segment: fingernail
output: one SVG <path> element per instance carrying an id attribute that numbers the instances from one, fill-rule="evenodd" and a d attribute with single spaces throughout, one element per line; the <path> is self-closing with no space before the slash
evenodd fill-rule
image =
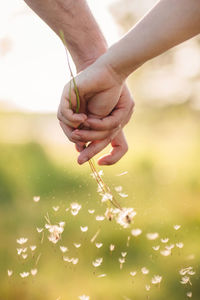
<path id="1" fill-rule="evenodd" d="M 84 158 L 78 158 L 78 163 L 81 164 L 82 164 L 88 161 L 88 158 L 86 157 L 82 157 Z"/>

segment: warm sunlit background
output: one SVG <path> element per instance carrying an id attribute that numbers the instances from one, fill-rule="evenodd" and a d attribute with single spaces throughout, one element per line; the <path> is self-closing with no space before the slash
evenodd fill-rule
<path id="1" fill-rule="evenodd" d="M 60 129 L 56 117 L 56 111 L 62 89 L 68 78 L 68 74 L 65 51 L 59 39 L 22 1 L 0 1 L 0 196 L 0 224 L 1 232 L 0 255 L 0 300 L 74 300 L 84 294 L 90 296 L 90 300 L 138 300 L 143 299 L 166 300 L 199 299 L 200 254 L 199 249 L 200 219 L 200 90 L 200 37 L 190 40 L 146 64 L 130 77 L 128 83 L 136 102 L 135 114 L 125 130 L 129 145 L 129 152 L 116 166 L 103 168 L 105 180 L 113 190 L 117 186 L 122 186 L 124 193 L 130 196 L 126 198 L 117 196 L 122 206 L 131 206 L 137 210 L 137 216 L 131 229 L 124 230 L 112 223 L 94 221 L 95 216 L 103 214 L 104 210 L 88 165 L 79 167 L 76 162 L 77 154 Z M 88 2 L 109 43 L 113 43 L 138 21 L 153 5 L 156 1 L 110 0 L 90 0 Z M 50 244 L 45 233 L 43 244 L 35 227 L 43 227 L 47 211 L 52 223 L 66 221 L 66 227 L 61 241 L 55 245 Z M 32 255 L 28 249 L 28 257 L 24 259 L 18 256 L 16 239 L 23 236 L 29 239 L 27 245 L 37 244 L 36 254 Z M 151 247 L 160 245 L 163 250 L 165 245 L 160 238 L 170 238 L 166 245 L 184 243 L 183 249 L 175 246 L 171 255 L 165 256 Z M 69 256 L 79 257 L 80 263 L 74 265 L 63 262 L 59 245 L 66 245 L 69 249 Z M 180 283 L 182 277 L 179 271 L 187 267 L 191 267 L 197 272 L 189 277 L 193 285 Z M 78 202 L 83 206 L 80 212 L 75 218 L 66 210 L 72 202 Z M 100 226 L 102 230 L 96 240 L 104 245 L 99 250 L 90 240 Z M 22 279 L 19 274 L 30 269 L 38 269 L 38 275 Z M 93 269 L 91 262 L 101 256 L 105 259 L 100 269 Z M 127 252 L 127 259 L 121 271 L 118 260 L 122 252 Z M 151 283 L 153 275 L 159 275 L 163 277 L 160 287 Z M 150 242 L 146 237 L 146 233 L 159 232 L 159 238 Z M 131 235 L 132 228 L 140 228 L 143 232 L 137 238 Z M 83 234 L 80 230 L 80 225 L 88 227 L 88 232 Z M 144 267 L 149 268 L 149 273 L 145 275 L 140 271 Z M 74 242 L 83 244 L 78 250 L 73 246 Z M 97 210 L 94 215 L 88 214 L 88 208 Z M 110 243 L 115 245 L 115 251 L 109 252 Z M 38 203 L 33 201 L 33 196 L 41 196 Z M 181 228 L 176 231 L 173 226 L 180 223 Z M 138 271 L 133 280 L 130 271 Z M 126 246 L 128 237 L 131 236 L 130 245 Z M 9 270 L 14 272 L 11 276 L 6 275 Z M 40 260 L 36 266 L 36 261 L 41 252 Z M 108 274 L 99 279 L 98 274 Z M 150 292 L 145 286 L 151 284 Z M 53 207 L 59 206 L 58 211 L 54 211 Z M 124 172 L 123 176 L 116 176 Z"/>

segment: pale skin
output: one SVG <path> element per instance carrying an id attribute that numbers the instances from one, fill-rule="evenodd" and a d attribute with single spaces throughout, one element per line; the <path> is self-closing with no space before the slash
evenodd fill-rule
<path id="1" fill-rule="evenodd" d="M 81 113 L 77 114 L 73 113 L 69 108 L 68 103 L 63 92 L 63 96 L 58 111 L 58 117 L 61 126 L 68 139 L 76 144 L 77 150 L 81 152 L 85 147 L 85 142 L 83 137 L 79 140 L 74 133 L 74 128 L 84 123 L 85 126 L 90 127 L 86 120 L 89 118 L 100 118 L 101 125 L 97 126 L 97 130 L 83 130 L 82 135 L 85 131 L 87 135 L 86 141 L 92 141 L 91 145 L 87 149 L 90 157 L 99 152 L 109 144 L 111 143 L 113 149 L 110 154 L 100 159 L 99 163 L 113 164 L 119 160 L 126 152 L 128 148 L 122 129 L 123 126 L 128 123 L 132 113 L 134 104 L 130 93 L 125 85 L 114 93 L 114 90 L 109 91 L 107 95 L 114 100 L 112 114 L 108 117 L 104 119 L 111 111 L 110 106 L 107 110 L 106 103 L 110 99 L 103 103 L 101 98 L 101 94 L 95 96 L 90 104 L 91 112 L 87 107 L 82 100 L 81 105 Z M 70 53 L 76 66 L 78 72 L 83 70 L 95 61 L 103 54 L 107 51 L 107 44 L 104 37 L 93 16 L 85 0 L 24 0 L 59 36 L 61 29 L 64 33 L 65 39 Z M 82 163 L 80 155 L 77 162 Z"/>
<path id="2" fill-rule="evenodd" d="M 87 105 L 89 112 L 96 115 L 101 109 L 101 103 L 106 104 L 107 113 L 112 110 L 119 98 L 120 92 L 127 77 L 140 66 L 149 60 L 161 54 L 176 45 L 181 43 L 190 38 L 200 33 L 200 1 L 196 0 L 160 0 L 153 8 L 141 21 L 136 24 L 132 30 L 127 33 L 124 37 L 115 44 L 93 64 L 76 77 L 76 81 L 83 105 Z M 91 141 L 92 131 L 76 129 L 72 134 L 73 141 Z M 79 163 L 84 163 L 97 153 L 92 144 L 82 151 L 79 157 Z M 88 118 L 84 123 L 95 131 L 104 129 L 101 120 Z M 67 84 L 64 89 L 63 95 L 60 103 L 64 103 L 65 99 L 69 99 L 69 84 Z M 99 94 L 101 97 L 100 107 L 94 105 Z M 99 142 L 98 152 L 102 150 L 105 146 L 103 142 Z M 73 123 L 73 118 L 69 119 L 67 109 L 64 114 L 67 120 Z M 75 105 L 76 102 L 75 95 L 72 93 L 72 100 Z M 107 157 L 100 163 L 107 164 Z M 123 122 L 121 118 L 122 126 Z"/>

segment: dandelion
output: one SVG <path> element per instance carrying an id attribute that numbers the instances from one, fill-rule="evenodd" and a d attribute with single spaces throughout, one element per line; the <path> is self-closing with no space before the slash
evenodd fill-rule
<path id="1" fill-rule="evenodd" d="M 142 234 L 142 230 L 138 228 L 137 229 L 133 229 L 131 230 L 131 234 L 135 237 L 136 237 Z"/>
<path id="2" fill-rule="evenodd" d="M 40 196 L 34 196 L 33 199 L 33 201 L 37 203 L 38 202 L 40 201 Z"/>
<path id="3" fill-rule="evenodd" d="M 37 274 L 38 270 L 35 268 L 36 269 L 31 269 L 31 275 L 34 276 Z"/>
<path id="4" fill-rule="evenodd" d="M 40 233 L 45 229 L 43 228 L 39 228 L 37 227 L 36 229 L 38 233 Z"/>
<path id="5" fill-rule="evenodd" d="M 163 249 L 165 250 L 160 251 L 161 255 L 165 256 L 169 256 L 171 254 L 171 250 Z"/>
<path id="6" fill-rule="evenodd" d="M 30 248 L 32 252 L 36 250 L 37 246 L 35 245 L 31 245 Z"/>
<path id="7" fill-rule="evenodd" d="M 156 275 L 152 278 L 152 281 L 151 279 L 152 284 L 160 284 L 162 280 L 162 276 Z"/>
<path id="8" fill-rule="evenodd" d="M 94 245 L 98 248 L 101 248 L 103 245 L 103 243 L 97 243 Z"/>
<path id="9" fill-rule="evenodd" d="M 97 258 L 96 260 L 92 262 L 92 264 L 94 267 L 98 267 L 102 264 L 103 260 L 103 258 Z"/>
<path id="10" fill-rule="evenodd" d="M 21 278 L 27 278 L 28 277 L 30 273 L 28 272 L 23 272 L 21 273 L 20 274 Z"/>
<path id="11" fill-rule="evenodd" d="M 18 244 L 23 245 L 21 244 L 25 244 L 28 240 L 28 238 L 20 237 L 22 238 L 20 238 L 16 240 Z"/>
<path id="12" fill-rule="evenodd" d="M 130 274 L 133 278 L 137 273 L 136 271 L 131 271 Z"/>
<path id="13" fill-rule="evenodd" d="M 119 193 L 120 192 L 122 191 L 122 186 L 116 186 L 115 189 L 115 191 Z"/>
<path id="14" fill-rule="evenodd" d="M 52 208 L 56 213 L 58 211 L 60 207 L 58 206 L 53 206 Z"/>
<path id="15" fill-rule="evenodd" d="M 76 216 L 79 212 L 82 206 L 80 204 L 73 202 L 75 203 L 71 203 L 71 214 L 74 216 Z"/>
<path id="16" fill-rule="evenodd" d="M 152 250 L 158 251 L 160 249 L 160 245 L 155 246 L 151 247 L 154 249 Z"/>
<path id="17" fill-rule="evenodd" d="M 90 300 L 90 297 L 85 295 L 81 295 L 83 296 L 79 296 L 79 299 L 82 300 Z"/>
<path id="18" fill-rule="evenodd" d="M 161 239 L 162 244 L 163 243 L 167 243 L 169 240 L 169 238 L 163 238 L 165 239 Z"/>
<path id="19" fill-rule="evenodd" d="M 181 249 L 182 248 L 184 247 L 184 244 L 181 242 L 177 243 L 176 242 L 176 247 Z"/>
<path id="20" fill-rule="evenodd" d="M 160 236 L 159 235 L 156 231 L 155 233 L 147 233 L 146 235 L 147 239 L 151 240 L 155 240 L 156 239 Z"/>
<path id="21" fill-rule="evenodd" d="M 102 221 L 106 218 L 104 216 L 96 216 L 96 221 Z"/>
<path id="22" fill-rule="evenodd" d="M 192 298 L 192 292 L 187 292 L 187 294 L 186 294 L 188 298 Z"/>
<path id="23" fill-rule="evenodd" d="M 122 208 L 119 213 L 116 220 L 118 224 L 120 224 L 123 228 L 127 228 L 129 226 L 136 214 L 136 210 L 135 212 L 133 208 Z"/>
<path id="24" fill-rule="evenodd" d="M 48 229 L 48 230 L 50 234 L 49 238 L 48 236 L 49 241 L 55 244 L 61 239 L 61 234 L 62 234 L 64 230 L 63 226 L 57 225 L 53 225 L 45 224 L 45 228 Z"/>
<path id="25" fill-rule="evenodd" d="M 111 252 L 114 251 L 115 247 L 115 245 L 111 244 L 110 247 L 109 247 Z"/>
<path id="26" fill-rule="evenodd" d="M 141 272 L 145 275 L 147 275 L 149 272 L 149 270 L 145 267 L 144 266 L 141 270 Z"/>
<path id="27" fill-rule="evenodd" d="M 64 246 L 60 246 L 60 249 L 62 253 L 64 253 L 68 251 L 68 248 Z"/>
<path id="28" fill-rule="evenodd" d="M 88 209 L 88 211 L 91 215 L 92 214 L 96 211 L 93 209 Z"/>
<path id="29" fill-rule="evenodd" d="M 80 226 L 81 231 L 83 232 L 87 232 L 88 230 L 88 226 Z"/>
<path id="30" fill-rule="evenodd" d="M 174 225 L 174 229 L 177 230 L 179 230 L 181 227 L 181 225 Z"/>
<path id="31" fill-rule="evenodd" d="M 8 277 L 11 277 L 13 273 L 13 270 L 7 270 Z"/>
<path id="32" fill-rule="evenodd" d="M 81 244 L 79 243 L 74 243 L 74 245 L 76 248 L 80 248 L 81 246 Z"/>

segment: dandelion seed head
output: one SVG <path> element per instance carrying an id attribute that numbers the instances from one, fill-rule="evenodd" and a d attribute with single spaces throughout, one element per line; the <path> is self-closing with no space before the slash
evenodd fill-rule
<path id="1" fill-rule="evenodd" d="M 45 224 L 45 226 L 48 230 L 50 234 L 48 238 L 50 242 L 54 243 L 55 245 L 61 238 L 61 234 L 62 234 L 64 230 L 63 226 L 57 225 L 53 225 Z"/>
<path id="2" fill-rule="evenodd" d="M 160 235 L 156 232 L 154 233 L 147 233 L 146 236 L 148 240 L 154 240 L 158 238 L 159 236 Z"/>
<path id="3" fill-rule="evenodd" d="M 131 234 L 135 237 L 136 237 L 142 234 L 142 230 L 138 228 L 137 229 L 133 229 L 131 230 Z"/>
<path id="4" fill-rule="evenodd" d="M 33 199 L 33 201 L 37 203 L 38 202 L 40 201 L 40 196 L 34 196 Z"/>
<path id="5" fill-rule="evenodd" d="M 123 209 L 119 211 L 118 215 L 116 220 L 118 224 L 119 224 L 124 228 L 130 227 L 129 226 L 136 214 L 136 211 L 132 208 L 121 208 Z"/>

